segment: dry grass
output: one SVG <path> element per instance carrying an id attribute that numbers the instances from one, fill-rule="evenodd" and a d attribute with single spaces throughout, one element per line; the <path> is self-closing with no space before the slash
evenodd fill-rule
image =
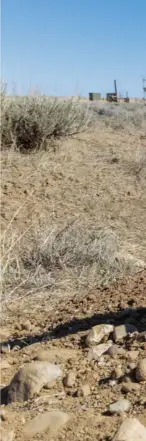
<path id="1" fill-rule="evenodd" d="M 1 104 L 1 121 L 2 143 L 2 149 L 11 149 L 12 143 L 16 150 L 20 150 L 22 152 L 38 150 L 47 148 L 47 143 L 50 138 L 57 138 L 74 135 L 83 131 L 89 127 L 91 121 L 90 119 L 91 115 L 88 109 L 88 105 L 83 106 L 79 99 L 74 101 L 73 99 L 65 100 L 61 101 L 56 99 L 39 96 L 33 96 L 19 97 L 6 98 L 5 91 L 2 93 Z"/>
<path id="2" fill-rule="evenodd" d="M 48 144 L 48 140 L 74 135 L 88 129 L 91 125 L 95 127 L 100 119 L 107 126 L 111 127 L 115 130 L 119 130 L 127 128 L 128 130 L 137 129 L 145 130 L 146 120 L 146 108 L 144 103 L 130 104 L 113 104 L 100 102 L 96 103 L 87 102 L 81 99 L 59 99 L 37 95 L 32 95 L 21 97 L 12 96 L 11 98 L 6 96 L 6 87 L 2 87 L 1 96 L 1 126 L 2 148 L 4 149 L 13 147 L 17 150 L 24 152 L 47 148 Z"/>
<path id="3" fill-rule="evenodd" d="M 44 288 L 53 291 L 57 289 L 65 289 L 71 285 L 74 289 L 91 288 L 103 285 L 107 285 L 123 275 L 136 272 L 144 264 L 128 253 L 125 253 L 125 248 L 113 230 L 109 228 L 105 229 L 100 229 L 88 224 L 73 221 L 67 225 L 60 231 L 35 231 L 32 224 L 23 234 L 17 236 L 12 230 L 10 235 L 10 230 L 4 233 L 1 240 L 2 259 L 1 262 L 1 280 L 3 288 L 3 303 L 7 303 L 18 297 L 20 290 L 31 295 Z M 28 232 L 31 233 L 31 247 L 29 244 L 29 237 Z"/>
<path id="4" fill-rule="evenodd" d="M 129 131 L 138 130 L 143 130 L 146 134 L 146 106 L 145 102 L 139 103 L 118 103 L 114 104 L 108 103 L 94 103 L 90 104 L 90 109 L 94 115 L 94 119 L 100 116 L 105 123 L 107 127 L 109 126 L 116 130 L 121 130 L 125 129 Z"/>
<path id="5" fill-rule="evenodd" d="M 114 106 L 108 103 L 88 105 L 84 102 L 73 100 L 55 101 L 39 97 L 25 97 L 6 101 L 4 95 L 2 121 L 2 139 L 3 143 L 2 158 L 2 186 L 4 190 L 2 201 L 1 267 L 2 297 L 3 305 L 23 295 L 33 295 L 46 289 L 51 292 L 88 289 L 105 284 L 125 275 L 136 271 L 143 266 L 146 259 L 145 217 L 145 197 L 146 183 L 145 106 L 140 104 Z M 41 152 L 50 137 L 59 138 L 58 144 L 51 141 L 48 152 Z M 33 149 L 41 151 L 25 155 L 25 159 L 21 152 Z M 91 131 L 85 131 L 92 121 Z M 69 134 L 81 133 L 77 135 L 70 139 Z M 36 124 L 39 129 L 36 137 Z M 55 151 L 51 148 L 55 145 Z"/>

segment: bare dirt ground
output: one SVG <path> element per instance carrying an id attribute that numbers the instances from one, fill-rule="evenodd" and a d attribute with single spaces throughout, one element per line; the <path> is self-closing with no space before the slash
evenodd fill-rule
<path id="1" fill-rule="evenodd" d="M 1 354 L 1 360 L 8 361 L 8 367 L 1 370 L 1 388 L 7 386 L 19 368 L 33 360 L 41 349 L 45 350 L 50 361 L 60 365 L 64 375 L 71 370 L 76 372 L 76 383 L 70 388 L 64 387 L 62 378 L 49 389 L 42 389 L 38 395 L 25 403 L 2 404 L 1 409 L 6 411 L 2 423 L 3 427 L 14 430 L 16 440 L 24 440 L 23 429 L 26 422 L 45 410 L 58 409 L 68 412 L 70 419 L 66 427 L 59 430 L 55 436 L 51 438 L 45 433 L 35 435 L 33 439 L 42 441 L 83 440 L 112 441 L 118 427 L 125 417 L 125 413 L 110 415 L 108 411 L 110 403 L 127 397 L 131 404 L 128 415 L 136 416 L 146 427 L 146 382 L 140 383 L 138 388 L 126 394 L 122 389 L 125 374 L 136 384 L 135 369 L 138 360 L 146 357 L 146 345 L 145 336 L 139 340 L 128 336 L 118 343 L 119 350 L 114 357 L 106 354 L 99 360 L 90 360 L 84 339 L 91 327 L 103 323 L 110 323 L 116 326 L 123 324 L 133 324 L 139 333 L 146 332 L 146 271 L 143 267 L 146 260 L 146 174 L 143 157 L 146 142 L 138 133 L 116 132 L 101 125 L 98 130 L 88 134 L 83 134 L 71 139 L 52 144 L 49 152 L 41 152 L 30 155 L 21 155 L 13 151 L 2 154 L 2 202 L 1 217 L 2 233 L 8 226 L 8 235 L 15 233 L 23 236 L 24 242 L 20 246 L 22 255 L 34 240 L 34 234 L 47 229 L 61 229 L 74 220 L 89 228 L 93 225 L 100 228 L 111 228 L 119 237 L 125 254 L 130 253 L 135 259 L 142 260 L 142 264 L 137 265 L 137 274 L 130 275 L 120 274 L 121 281 L 115 280 L 112 284 L 98 288 L 95 284 L 78 284 L 74 277 L 74 269 L 70 270 L 65 267 L 61 268 L 61 282 L 50 290 L 46 288 L 38 290 L 32 295 L 31 290 L 20 287 L 15 291 L 14 285 L 9 284 L 10 297 L 6 309 L 4 304 L 1 315 L 1 343 L 8 348 L 6 352 Z M 89 384 L 90 392 L 87 397 L 78 396 L 77 391 L 82 384 Z M 133 365 L 129 355 L 132 351 L 138 351 L 137 359 Z M 113 376 L 113 370 L 119 367 L 123 374 L 118 379 Z M 30 333 L 23 326 L 28 318 L 31 323 Z"/>

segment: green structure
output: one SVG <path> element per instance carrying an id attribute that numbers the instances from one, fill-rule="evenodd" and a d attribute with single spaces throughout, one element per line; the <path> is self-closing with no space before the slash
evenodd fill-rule
<path id="1" fill-rule="evenodd" d="M 101 93 L 89 93 L 89 100 L 92 101 L 96 101 L 101 100 Z"/>

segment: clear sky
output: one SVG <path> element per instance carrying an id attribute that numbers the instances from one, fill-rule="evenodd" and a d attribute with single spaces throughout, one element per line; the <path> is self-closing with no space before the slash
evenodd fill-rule
<path id="1" fill-rule="evenodd" d="M 87 96 L 89 91 L 105 93 L 113 91 L 113 80 L 117 78 L 118 91 L 122 93 L 128 91 L 130 96 L 142 96 L 142 79 L 146 74 L 146 0 L 2 0 L 2 77 L 8 84 L 8 91 L 12 91 L 14 83 L 18 94 L 25 94 L 32 87 L 47 95 L 78 95 Z"/>

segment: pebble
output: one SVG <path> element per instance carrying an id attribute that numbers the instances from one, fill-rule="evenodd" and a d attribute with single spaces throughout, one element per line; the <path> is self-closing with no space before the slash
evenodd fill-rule
<path id="1" fill-rule="evenodd" d="M 113 358 L 115 358 L 119 352 L 119 349 L 117 345 L 113 345 L 113 343 L 109 348 L 107 352 L 107 354 L 111 356 Z"/>
<path id="2" fill-rule="evenodd" d="M 15 352 L 20 350 L 22 348 L 18 345 L 15 345 L 13 348 L 14 353 Z"/>
<path id="3" fill-rule="evenodd" d="M 23 330 L 30 331 L 32 329 L 32 325 L 30 321 L 31 320 L 26 320 L 26 321 L 21 323 L 21 329 Z"/>
<path id="4" fill-rule="evenodd" d="M 89 332 L 87 336 L 85 341 L 86 345 L 87 346 L 89 347 L 95 344 L 95 343 L 97 344 L 101 342 L 104 338 L 105 336 L 109 336 L 110 333 L 113 332 L 114 326 L 109 324 L 100 324 L 102 325 L 97 325 L 92 328 Z"/>
<path id="5" fill-rule="evenodd" d="M 139 351 L 137 350 L 138 351 L 134 350 L 136 351 L 129 351 L 128 354 L 128 358 L 131 362 L 135 362 L 137 359 L 139 355 Z"/>
<path id="6" fill-rule="evenodd" d="M 7 345 L 2 345 L 1 348 L 1 353 L 5 354 L 10 353 L 10 345 L 9 344 Z"/>
<path id="7" fill-rule="evenodd" d="M 114 341 L 116 342 L 124 338 L 129 334 L 133 333 L 137 331 L 136 327 L 130 324 L 123 324 L 125 325 L 121 325 L 114 328 L 113 335 Z"/>
<path id="8" fill-rule="evenodd" d="M 122 423 L 118 431 L 113 440 L 114 441 L 146 441 L 146 427 L 145 427 L 135 418 L 131 418 L 133 417 L 129 418 L 126 418 Z"/>
<path id="9" fill-rule="evenodd" d="M 81 385 L 77 392 L 77 396 L 80 397 L 87 397 L 91 394 L 91 390 L 89 384 L 83 384 L 85 385 Z"/>
<path id="10" fill-rule="evenodd" d="M 119 366 L 120 367 L 116 367 L 113 372 L 113 375 L 112 373 L 113 378 L 118 379 L 123 376 L 123 372 L 121 367 Z"/>
<path id="11" fill-rule="evenodd" d="M 127 366 L 130 370 L 134 370 L 136 368 L 136 364 L 133 362 L 128 363 L 128 366 Z"/>
<path id="12" fill-rule="evenodd" d="M 112 346 L 112 342 L 110 339 L 107 343 L 103 343 L 93 347 L 89 349 L 88 355 L 88 359 L 90 360 L 95 359 L 93 360 L 98 360 L 102 355 L 108 351 L 108 349 Z"/>
<path id="13" fill-rule="evenodd" d="M 130 407 L 131 407 L 131 403 L 128 400 L 124 399 L 122 400 L 120 400 L 114 403 L 109 406 L 109 410 L 111 414 L 122 412 L 126 412 L 129 411 Z"/>
<path id="14" fill-rule="evenodd" d="M 145 358 L 141 360 L 140 360 L 136 368 L 136 378 L 138 382 L 141 382 L 146 381 L 146 358 Z"/>
<path id="15" fill-rule="evenodd" d="M 139 384 L 135 383 L 128 381 L 130 382 L 126 382 L 125 384 L 125 381 L 122 385 L 122 389 L 121 387 L 122 392 L 126 393 L 130 393 L 136 391 L 138 391 L 140 388 Z"/>
<path id="16" fill-rule="evenodd" d="M 73 387 L 75 384 L 76 379 L 76 375 L 74 371 L 71 371 L 64 377 L 63 382 L 64 386 L 68 387 L 69 388 Z"/>
<path id="17" fill-rule="evenodd" d="M 0 412 L 0 417 L 2 421 L 8 420 L 7 419 L 7 415 L 5 409 L 1 409 Z"/>

